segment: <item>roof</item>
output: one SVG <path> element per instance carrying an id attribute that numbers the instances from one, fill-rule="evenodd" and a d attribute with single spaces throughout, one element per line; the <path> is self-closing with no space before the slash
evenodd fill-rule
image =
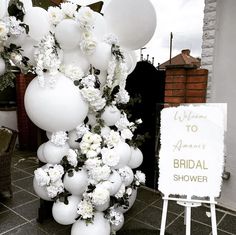
<path id="1" fill-rule="evenodd" d="M 169 59 L 168 61 L 167 61 L 158 66 L 159 69 L 164 69 L 169 65 L 186 65 L 196 67 L 200 67 L 200 59 L 194 57 L 190 55 L 190 51 L 189 49 L 185 49 L 181 51 L 181 53 L 171 59 L 171 64 Z"/>

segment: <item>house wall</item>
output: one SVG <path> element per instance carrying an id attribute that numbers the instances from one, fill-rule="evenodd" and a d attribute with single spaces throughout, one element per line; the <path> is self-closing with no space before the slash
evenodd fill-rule
<path id="1" fill-rule="evenodd" d="M 219 204 L 234 210 L 236 210 L 236 130 L 236 94 L 235 90 L 236 86 L 235 61 L 236 51 L 236 0 L 206 0 L 204 24 L 204 30 L 202 54 L 203 67 L 209 69 L 209 76 L 210 82 L 208 88 L 208 102 L 223 103 L 228 103 L 228 117 L 227 119 L 228 127 L 226 135 L 226 170 L 230 172 L 231 176 L 229 180 L 223 183 L 221 198 L 219 200 Z"/>

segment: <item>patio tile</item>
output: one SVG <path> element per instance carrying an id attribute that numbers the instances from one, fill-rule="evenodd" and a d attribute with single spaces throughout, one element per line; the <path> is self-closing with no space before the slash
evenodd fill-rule
<path id="1" fill-rule="evenodd" d="M 20 179 L 25 178 L 30 176 L 30 174 L 23 171 L 19 170 L 16 168 L 14 168 L 11 173 L 12 182 L 13 182 Z"/>
<path id="2" fill-rule="evenodd" d="M 157 200 L 160 200 L 160 195 L 158 193 L 151 190 L 146 189 L 141 187 L 141 188 L 138 189 L 137 198 L 138 199 L 148 204 L 152 203 Z"/>
<path id="3" fill-rule="evenodd" d="M 129 210 L 124 214 L 128 217 L 133 217 L 141 211 L 146 207 L 147 207 L 147 204 L 142 201 L 138 200 L 136 200 L 134 204 L 130 209 L 131 210 Z"/>
<path id="4" fill-rule="evenodd" d="M 178 215 L 184 212 L 184 207 L 176 203 L 176 201 L 173 201 L 169 200 L 168 205 L 168 211 L 171 212 L 178 214 Z M 155 202 L 153 205 L 161 209 L 163 208 L 163 201 L 161 198 L 160 200 Z"/>
<path id="5" fill-rule="evenodd" d="M 35 192 L 33 186 L 33 176 L 23 179 L 15 181 L 14 180 L 14 185 L 15 185 L 24 189 L 27 191 L 32 192 L 30 193 L 35 194 Z"/>
<path id="6" fill-rule="evenodd" d="M 227 214 L 223 219 L 219 225 L 218 226 L 219 229 L 229 232 L 233 234 L 236 234 L 236 216 L 234 216 Z"/>

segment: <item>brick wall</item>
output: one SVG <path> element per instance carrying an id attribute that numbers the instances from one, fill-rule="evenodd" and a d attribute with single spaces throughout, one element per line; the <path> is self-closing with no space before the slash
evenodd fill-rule
<path id="1" fill-rule="evenodd" d="M 165 97 L 165 103 L 173 104 L 188 103 L 205 103 L 206 101 L 207 84 L 208 74 L 208 70 L 204 69 L 189 68 L 188 66 L 177 66 L 171 65 L 173 66 L 167 66 L 166 71 Z"/>

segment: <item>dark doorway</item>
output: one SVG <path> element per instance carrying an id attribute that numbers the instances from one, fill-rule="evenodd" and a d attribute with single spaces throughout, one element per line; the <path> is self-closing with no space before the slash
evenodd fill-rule
<path id="1" fill-rule="evenodd" d="M 127 83 L 126 87 L 131 97 L 140 97 L 141 99 L 140 103 L 135 103 L 130 111 L 132 114 L 132 118 L 135 119 L 142 118 L 143 123 L 137 132 L 143 134 L 148 132 L 149 136 L 144 143 L 140 148 L 143 153 L 144 159 L 143 163 L 140 168 L 146 175 L 146 186 L 156 189 L 157 187 L 158 170 L 156 152 L 157 144 L 159 140 L 158 138 L 159 132 L 159 124 L 160 110 L 162 109 L 164 101 L 165 77 L 165 71 L 160 71 L 156 69 L 153 65 L 146 61 L 139 61 L 134 71 L 128 76 Z"/>

